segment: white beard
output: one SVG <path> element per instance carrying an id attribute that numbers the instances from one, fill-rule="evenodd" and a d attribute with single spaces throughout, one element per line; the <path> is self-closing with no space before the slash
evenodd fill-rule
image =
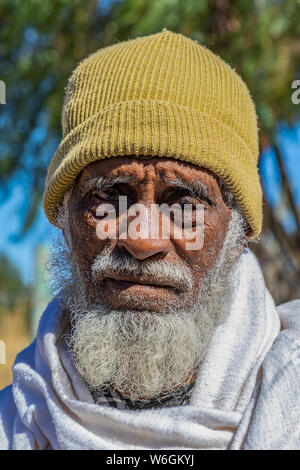
<path id="1" fill-rule="evenodd" d="M 130 310 L 114 310 L 100 303 L 90 305 L 84 294 L 84 288 L 77 265 L 72 256 L 72 273 L 68 283 L 68 303 L 72 327 L 68 345 L 76 367 L 90 389 L 112 387 L 133 400 L 140 399 L 148 400 L 156 397 L 164 391 L 172 390 L 186 382 L 197 370 L 203 358 L 216 323 L 220 319 L 226 299 L 230 293 L 226 291 L 226 283 L 230 270 L 237 258 L 237 249 L 245 239 L 244 224 L 240 213 L 233 210 L 227 234 L 221 252 L 215 265 L 203 281 L 197 300 L 186 309 L 175 305 L 164 315 L 148 310 L 144 311 Z M 168 275 L 187 279 L 188 273 L 177 273 L 171 269 Z M 93 269 L 101 268 L 101 260 L 93 263 Z M 161 275 L 166 274 L 165 264 L 161 271 Z M 159 263 L 155 267 L 155 272 L 159 274 Z M 55 266 L 56 272 L 59 266 Z"/>

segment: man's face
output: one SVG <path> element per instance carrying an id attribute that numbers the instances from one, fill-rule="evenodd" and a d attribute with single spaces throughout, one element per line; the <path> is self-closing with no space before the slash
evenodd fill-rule
<path id="1" fill-rule="evenodd" d="M 118 157 L 95 162 L 86 167 L 76 182 L 68 202 L 69 219 L 73 253 L 83 280 L 87 298 L 95 305 L 98 298 L 111 309 L 118 310 L 133 308 L 139 311 L 150 310 L 160 313 L 166 312 L 174 306 L 185 308 L 194 305 L 198 298 L 202 281 L 216 262 L 226 235 L 231 215 L 231 211 L 223 200 L 217 179 L 211 172 L 191 164 L 167 158 L 143 157 L 138 158 Z M 191 204 L 194 212 L 197 206 L 202 205 L 204 209 L 204 236 L 203 247 L 196 249 L 189 249 L 191 240 L 184 236 L 177 238 L 171 224 L 170 238 L 162 236 L 162 218 L 153 217 L 153 213 L 148 212 L 147 224 L 157 225 L 155 232 L 159 236 L 153 237 L 150 232 L 148 237 L 138 238 L 122 233 L 118 223 L 125 214 L 119 213 L 119 196 L 127 196 L 127 206 L 138 203 L 147 208 L 154 204 L 180 205 Z M 184 273 L 181 277 L 169 275 L 164 279 L 160 272 L 157 276 L 154 270 L 126 274 L 124 270 L 98 270 L 99 262 L 107 254 L 112 255 L 126 263 L 132 261 L 144 266 L 154 261 L 162 262 L 171 269 Z M 97 209 L 108 202 L 116 208 L 116 238 L 100 239 L 97 233 L 97 225 L 100 219 L 97 215 Z M 99 178 L 106 183 L 99 186 Z M 128 224 L 132 218 L 128 217 Z"/>
<path id="2" fill-rule="evenodd" d="M 225 204 L 216 178 L 212 173 L 191 164 L 167 158 L 141 158 L 119 157 L 95 162 L 87 167 L 78 178 L 68 199 L 68 223 L 64 232 L 70 246 L 68 253 L 72 269 L 70 281 L 64 282 L 72 326 L 69 345 L 76 368 L 91 389 L 110 386 L 133 399 L 151 399 L 188 381 L 195 375 L 203 358 L 216 323 L 222 313 L 228 291 L 227 280 L 228 273 L 242 249 L 245 236 L 242 215 L 236 210 L 232 210 Z M 192 223 L 199 206 L 204 210 L 204 222 L 198 228 L 192 224 L 192 229 L 204 231 L 203 246 L 191 245 L 190 230 L 178 232 L 174 228 L 185 219 L 178 216 L 189 204 L 193 209 L 189 216 Z M 99 236 L 99 226 L 103 221 L 103 214 L 98 211 L 108 204 L 114 209 L 109 216 L 115 224 L 116 232 L 112 238 Z M 164 203 L 166 207 L 177 206 L 177 218 L 171 211 L 170 232 L 163 231 L 164 216 L 150 210 L 152 206 L 161 208 Z M 129 210 L 137 203 L 146 210 L 139 222 L 140 229 L 151 225 L 151 230 L 142 231 L 141 237 L 129 230 L 137 216 Z M 126 211 L 119 207 L 120 197 L 127 197 Z M 128 227 L 124 232 L 124 217 Z"/>

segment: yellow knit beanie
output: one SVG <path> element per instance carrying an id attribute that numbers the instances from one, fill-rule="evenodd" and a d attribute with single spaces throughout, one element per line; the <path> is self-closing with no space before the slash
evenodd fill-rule
<path id="1" fill-rule="evenodd" d="M 60 202 L 66 190 L 86 165 L 100 159 L 124 155 L 170 157 L 186 161 L 208 169 L 225 181 L 238 201 L 252 230 L 250 238 L 256 237 L 261 232 L 262 216 L 262 193 L 257 169 L 258 155 L 258 137 L 257 120 L 254 105 L 246 85 L 234 70 L 216 55 L 190 38 L 164 29 L 162 32 L 121 42 L 98 50 L 80 63 L 71 76 L 68 85 L 62 115 L 63 138 L 48 168 L 44 198 L 44 210 L 50 222 L 57 226 L 56 215 Z"/>

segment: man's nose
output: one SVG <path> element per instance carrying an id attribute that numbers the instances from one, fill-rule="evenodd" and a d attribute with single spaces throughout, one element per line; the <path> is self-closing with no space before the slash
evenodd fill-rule
<path id="1" fill-rule="evenodd" d="M 162 219 L 156 208 L 152 209 L 144 207 L 143 215 L 139 219 L 141 232 L 138 233 L 131 230 L 130 225 L 133 219 L 129 216 L 128 225 L 128 230 L 120 234 L 118 240 L 118 246 L 128 251 L 131 255 L 140 260 L 144 260 L 157 254 L 166 255 L 171 249 L 171 242 L 168 236 L 163 232 L 161 224 L 162 224 Z"/>
<path id="2" fill-rule="evenodd" d="M 157 239 L 149 239 L 151 238 L 144 239 L 140 238 L 134 239 L 127 235 L 126 239 L 119 239 L 118 242 L 119 247 L 125 248 L 131 255 L 140 260 L 144 260 L 150 257 L 155 255 L 160 254 L 166 255 L 170 250 L 170 240 L 161 238 Z"/>

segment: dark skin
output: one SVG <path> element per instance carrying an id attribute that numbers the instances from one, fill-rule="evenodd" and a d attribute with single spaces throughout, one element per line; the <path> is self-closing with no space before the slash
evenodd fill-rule
<path id="1" fill-rule="evenodd" d="M 132 302 L 122 293 L 129 292 L 135 300 L 134 309 L 142 310 L 150 307 L 160 312 L 160 306 L 174 303 L 182 305 L 194 304 L 203 278 L 214 264 L 223 245 L 231 215 L 231 211 L 222 198 L 217 178 L 209 171 L 189 163 L 169 158 L 153 157 L 120 157 L 97 161 L 87 166 L 78 177 L 68 202 L 72 240 L 74 253 L 84 279 L 87 295 L 96 302 L 100 292 L 91 280 L 91 266 L 95 256 L 108 247 L 117 254 L 121 252 L 140 261 L 160 259 L 178 266 L 188 266 L 192 271 L 194 280 L 193 287 L 187 291 L 164 285 L 155 281 L 139 279 L 105 279 L 102 285 L 101 299 L 114 309 L 132 308 Z M 171 233 L 170 239 L 160 238 L 134 239 L 129 236 L 125 239 L 120 238 L 101 240 L 96 233 L 96 227 L 99 220 L 96 215 L 96 209 L 100 204 L 108 202 L 115 203 L 116 195 L 127 195 L 129 204 L 142 203 L 146 205 L 166 203 L 170 205 L 175 203 L 204 204 L 204 244 L 200 250 L 188 250 L 187 245 L 190 240 L 173 238 Z M 85 184 L 90 180 L 99 176 L 112 177 L 121 176 L 130 178 L 130 183 L 118 185 L 105 192 L 85 191 Z M 177 177 L 187 182 L 200 181 L 207 187 L 207 195 L 201 199 L 185 192 L 164 179 L 168 178 L 173 180 Z"/>

